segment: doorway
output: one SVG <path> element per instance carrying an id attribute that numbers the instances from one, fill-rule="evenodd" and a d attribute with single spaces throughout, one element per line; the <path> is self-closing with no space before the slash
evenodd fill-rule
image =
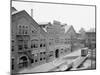
<path id="1" fill-rule="evenodd" d="M 28 65 L 28 58 L 25 56 L 21 56 L 23 57 L 19 58 L 19 67 L 22 68 L 29 66 Z"/>
<path id="2" fill-rule="evenodd" d="M 56 49 L 55 52 L 55 57 L 58 58 L 59 56 L 59 49 Z"/>

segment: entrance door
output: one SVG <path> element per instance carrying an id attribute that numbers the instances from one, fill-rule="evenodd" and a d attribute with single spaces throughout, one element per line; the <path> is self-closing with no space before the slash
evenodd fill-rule
<path id="1" fill-rule="evenodd" d="M 55 57 L 58 58 L 59 56 L 59 49 L 56 49 L 55 53 Z"/>

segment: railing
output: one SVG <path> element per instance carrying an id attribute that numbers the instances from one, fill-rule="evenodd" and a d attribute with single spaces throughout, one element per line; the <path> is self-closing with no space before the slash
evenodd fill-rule
<path id="1" fill-rule="evenodd" d="M 88 56 L 88 55 L 85 57 L 81 57 L 81 56 L 75 60 L 73 62 L 73 66 L 72 64 L 73 68 L 76 68 L 80 66 L 85 60 Z"/>

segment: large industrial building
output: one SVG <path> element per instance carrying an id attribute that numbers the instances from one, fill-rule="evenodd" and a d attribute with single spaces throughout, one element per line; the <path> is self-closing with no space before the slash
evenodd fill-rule
<path id="1" fill-rule="evenodd" d="M 73 48 L 77 40 L 76 33 L 73 27 L 74 26 L 63 24 L 62 24 L 58 21 L 54 21 L 53 23 L 41 24 L 36 22 L 25 10 L 19 11 L 17 11 L 14 7 L 10 8 L 12 9 L 11 16 L 12 14 L 11 23 L 11 55 L 11 69 L 12 73 L 16 73 L 21 70 L 25 68 L 31 67 L 35 67 L 40 65 L 46 63 L 53 61 L 53 60 L 69 53 L 73 51 L 72 46 Z"/>

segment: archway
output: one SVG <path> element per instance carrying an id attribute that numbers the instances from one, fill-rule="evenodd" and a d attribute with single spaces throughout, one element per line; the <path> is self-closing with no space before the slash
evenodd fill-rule
<path id="1" fill-rule="evenodd" d="M 28 66 L 28 57 L 26 56 L 21 56 L 19 59 L 19 68 L 23 68 Z"/>

